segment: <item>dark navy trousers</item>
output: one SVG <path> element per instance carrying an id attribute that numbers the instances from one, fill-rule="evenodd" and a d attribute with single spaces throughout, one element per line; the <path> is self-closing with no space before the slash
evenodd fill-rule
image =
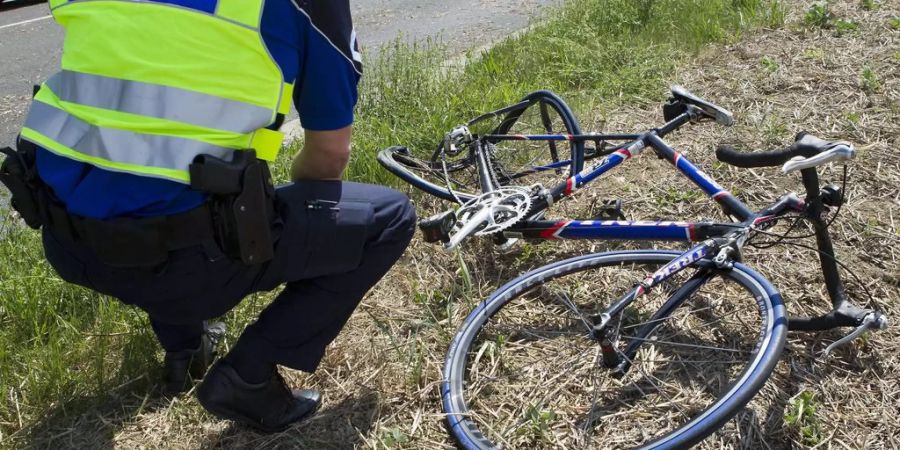
<path id="1" fill-rule="evenodd" d="M 274 260 L 264 264 L 251 267 L 225 257 L 215 246 L 205 245 L 174 251 L 165 265 L 151 269 L 121 269 L 102 264 L 84 245 L 64 240 L 45 230 L 43 237 L 46 257 L 63 279 L 111 296 L 147 311 L 160 344 L 169 352 L 195 348 L 203 331 L 203 321 L 223 315 L 251 293 L 284 288 L 241 335 L 237 345 L 266 363 L 277 364 L 309 372 L 315 370 L 324 354 L 326 346 L 335 339 L 366 292 L 379 281 L 402 254 L 412 237 L 416 222 L 414 209 L 404 194 L 382 186 L 336 181 L 303 181 L 277 188 L 276 197 L 280 219 L 276 225 L 277 241 Z"/>

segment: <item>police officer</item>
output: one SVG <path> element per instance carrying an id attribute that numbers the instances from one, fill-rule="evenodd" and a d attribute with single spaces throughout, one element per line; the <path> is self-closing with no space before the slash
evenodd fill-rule
<path id="1" fill-rule="evenodd" d="M 339 181 L 349 157 L 353 114 L 362 67 L 347 0 L 49 0 L 54 19 L 66 29 L 61 71 L 46 81 L 37 92 L 19 139 L 19 155 L 38 176 L 26 184 L 39 186 L 13 200 L 20 206 L 32 199 L 38 212 L 30 219 L 42 226 L 46 257 L 63 279 L 114 297 L 145 310 L 165 352 L 164 383 L 170 393 L 183 392 L 210 362 L 215 348 L 204 321 L 224 314 L 251 293 L 284 288 L 240 337 L 228 353 L 209 369 L 196 391 L 201 404 L 218 417 L 239 421 L 265 431 L 278 431 L 313 414 L 321 399 L 315 390 L 290 390 L 275 368 L 279 365 L 312 373 L 366 292 L 388 271 L 409 244 L 414 228 L 415 214 L 406 196 L 385 187 Z M 292 184 L 273 189 L 264 161 L 273 161 L 283 141 L 279 128 L 293 100 L 305 131 L 303 150 L 293 159 Z"/>

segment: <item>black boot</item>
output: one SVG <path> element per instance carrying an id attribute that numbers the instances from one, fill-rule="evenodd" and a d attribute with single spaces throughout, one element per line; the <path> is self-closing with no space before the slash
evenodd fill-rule
<path id="1" fill-rule="evenodd" d="M 244 381 L 228 363 L 220 360 L 209 371 L 197 389 L 197 397 L 202 406 L 217 417 L 236 421 L 265 432 L 273 432 L 282 431 L 291 425 L 312 416 L 320 404 L 321 398 L 319 392 L 312 390 L 290 390 L 284 380 L 276 370 L 269 381 L 257 384 L 251 384 Z"/>
<path id="2" fill-rule="evenodd" d="M 167 352 L 164 358 L 163 371 L 163 392 L 165 396 L 173 397 L 190 389 L 192 385 L 192 380 L 201 380 L 216 356 L 216 348 L 219 341 L 225 333 L 224 323 L 214 323 L 208 325 L 204 323 L 204 330 L 199 347 L 195 349 L 176 352 Z"/>

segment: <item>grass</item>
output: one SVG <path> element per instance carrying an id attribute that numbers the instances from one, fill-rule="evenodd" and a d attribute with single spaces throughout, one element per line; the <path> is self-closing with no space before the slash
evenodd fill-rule
<path id="1" fill-rule="evenodd" d="M 666 85 L 678 61 L 712 42 L 737 40 L 743 30 L 753 27 L 779 27 L 785 18 L 781 3 L 761 0 L 573 0 L 524 35 L 501 43 L 485 53 L 469 54 L 468 64 L 447 66 L 445 52 L 434 42 L 408 46 L 398 42 L 381 53 L 380 59 L 367 67 L 355 126 L 357 150 L 348 170 L 348 179 L 392 183 L 397 181 L 374 163 L 374 153 L 390 145 L 401 144 L 429 152 L 443 133 L 478 113 L 517 101 L 527 92 L 543 89 L 565 92 L 567 100 L 579 112 L 605 109 L 627 102 L 657 102 L 664 98 Z"/>
<path id="2" fill-rule="evenodd" d="M 261 447 L 274 443 L 322 448 L 307 436 L 338 428 L 342 433 L 326 434 L 344 447 L 437 448 L 448 444 L 439 416 L 439 395 L 435 393 L 442 355 L 467 305 L 505 280 L 485 276 L 487 263 L 468 252 L 441 258 L 433 247 L 418 247 L 385 282 L 390 284 L 363 305 L 348 329 L 349 336 L 337 342 L 316 381 L 344 403 L 328 405 L 320 422 L 309 425 L 313 433 L 289 433 L 278 440 L 218 428 L 189 397 L 163 406 L 161 416 L 150 413 L 146 393 L 155 382 L 161 354 L 143 314 L 111 299 L 62 283 L 44 260 L 37 233 L 10 225 L 15 221 L 6 215 L 0 227 L 0 309 L 0 448 L 43 445 L 99 447 L 96 436 L 116 440 L 125 447 L 201 447 L 210 439 L 222 445 Z M 389 145 L 402 144 L 429 150 L 442 133 L 479 112 L 513 102 L 532 89 L 547 88 L 562 92 L 580 116 L 628 109 L 627 126 L 655 119 L 667 84 L 683 76 L 718 86 L 719 96 L 744 111 L 750 134 L 770 144 L 783 143 L 797 122 L 825 128 L 830 117 L 854 122 L 858 139 L 877 141 L 891 121 L 889 106 L 878 102 L 896 92 L 896 71 L 873 60 L 870 72 L 877 85 L 867 87 L 862 65 L 843 64 L 851 73 L 833 73 L 833 79 L 855 80 L 876 99 L 870 104 L 846 105 L 866 120 L 857 122 L 838 114 L 823 116 L 829 108 L 814 104 L 796 116 L 793 107 L 808 103 L 795 97 L 787 110 L 766 103 L 763 93 L 748 94 L 720 80 L 771 72 L 791 78 L 800 63 L 789 55 L 804 55 L 803 47 L 793 53 L 765 51 L 748 54 L 746 69 L 712 71 L 720 60 L 706 61 L 698 68 L 689 65 L 711 43 L 737 44 L 752 29 L 779 29 L 789 15 L 781 2 L 759 0 L 573 0 L 522 35 L 486 51 L 469 54 L 467 64 L 450 63 L 440 43 L 394 44 L 366 66 L 355 130 L 355 152 L 346 176 L 353 180 L 398 185 L 374 160 L 375 152 Z M 784 442 L 806 443 L 810 401 L 800 408 L 782 394 L 763 394 L 781 406 L 771 408 L 780 419 L 797 416 L 798 431 L 770 430 Z M 504 274 L 511 275 L 539 261 L 559 258 L 557 246 L 527 244 L 514 261 L 504 260 Z M 267 302 L 267 294 L 250 297 L 227 317 L 230 342 Z M 850 241 L 870 255 L 888 258 L 896 230 L 868 227 L 872 241 Z M 812 379 L 859 368 L 856 361 L 840 361 L 835 369 L 823 369 L 801 356 L 791 363 L 795 371 Z M 829 75 L 819 69 L 819 61 L 835 58 L 831 41 L 803 40 L 816 77 Z M 523 430 L 540 440 L 554 419 L 554 413 L 535 404 Z M 867 167 L 861 183 L 897 183 L 893 165 Z M 672 207 L 697 200 L 664 188 L 662 200 Z M 837 417 L 835 411 L 821 412 L 826 407 L 841 408 L 841 401 L 829 402 L 816 391 L 821 417 Z M 358 386 L 376 386 L 379 396 L 352 400 Z M 884 214 L 877 223 L 892 224 L 896 217 L 887 206 L 869 214 Z M 287 179 L 286 155 L 273 171 L 278 179 Z M 798 287 L 785 283 L 786 298 L 803 298 Z M 848 40 L 872 31 L 869 21 L 861 24 Z M 879 333 L 869 343 L 881 354 L 890 354 L 877 346 L 886 339 Z M 734 190 L 757 194 L 758 187 L 746 182 Z M 850 385 L 830 379 L 820 383 L 850 390 Z M 866 416 L 869 422 L 844 428 L 862 430 L 879 419 Z M 778 31 L 767 47 L 788 42 Z M 767 79 L 744 79 L 745 85 L 765 85 Z M 361 411 L 374 411 L 362 423 L 353 417 Z M 846 406 L 861 415 L 880 410 Z M 851 196 L 850 212 L 865 207 Z M 853 386 L 858 392 L 869 393 L 875 386 Z M 847 234 L 854 237 L 856 222 L 849 220 Z M 830 423 L 817 424 L 820 439 Z M 728 52 L 716 56 L 723 60 L 739 58 Z M 865 185 L 869 193 L 888 187 Z M 795 84 L 806 87 L 812 78 L 803 78 Z M 497 349 L 504 347 L 504 337 L 498 335 Z M 878 16 L 882 29 L 889 18 Z M 328 409 L 340 411 L 330 420 Z M 762 59 L 775 63 L 773 71 Z M 773 253 L 778 262 L 787 256 Z M 891 8 L 886 1 L 878 11 Z M 424 425 L 414 425 L 421 415 Z"/>
<path id="3" fill-rule="evenodd" d="M 784 417 L 785 423 L 798 429 L 804 445 L 809 446 L 816 446 L 821 442 L 822 438 L 818 419 L 816 413 L 816 401 L 814 393 L 808 390 L 804 390 L 791 399 Z"/>
<path id="4" fill-rule="evenodd" d="M 878 76 L 875 72 L 871 67 L 865 67 L 862 71 L 860 77 L 860 85 L 863 90 L 867 93 L 873 93 L 879 90 L 881 86 L 881 82 Z"/>

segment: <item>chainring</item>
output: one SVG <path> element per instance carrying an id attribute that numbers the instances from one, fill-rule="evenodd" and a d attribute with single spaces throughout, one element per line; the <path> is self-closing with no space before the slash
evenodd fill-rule
<path id="1" fill-rule="evenodd" d="M 482 195 L 467 202 L 456 211 L 457 223 L 456 228 L 460 228 L 470 219 L 487 208 L 491 212 L 488 220 L 474 235 L 481 236 L 495 234 L 510 227 L 524 218 L 529 211 L 532 203 L 531 190 L 523 187 L 507 186 Z"/>

